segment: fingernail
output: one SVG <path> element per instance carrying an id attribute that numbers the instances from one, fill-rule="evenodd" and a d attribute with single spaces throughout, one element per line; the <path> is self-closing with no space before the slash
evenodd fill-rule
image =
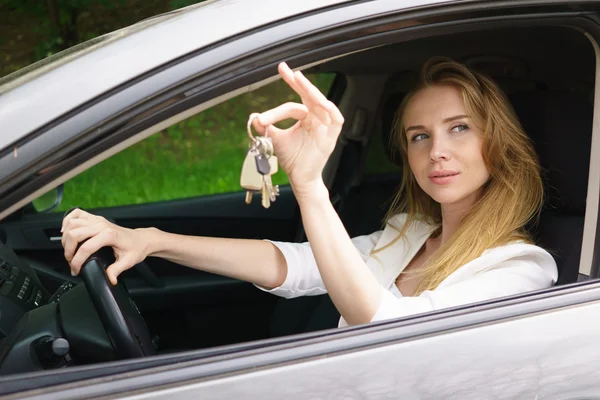
<path id="1" fill-rule="evenodd" d="M 61 228 L 60 232 L 63 233 L 64 229 L 65 228 L 61 226 Z"/>
<path id="2" fill-rule="evenodd" d="M 71 275 L 73 276 L 77 276 L 76 275 L 74 271 L 71 271 Z"/>

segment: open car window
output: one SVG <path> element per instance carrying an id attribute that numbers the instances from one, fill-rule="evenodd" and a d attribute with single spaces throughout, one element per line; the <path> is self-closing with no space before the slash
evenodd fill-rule
<path id="1" fill-rule="evenodd" d="M 298 102 L 299 98 L 281 79 L 255 90 L 235 97 L 175 124 L 132 146 L 64 183 L 63 199 L 54 212 L 63 212 L 73 207 L 92 209 L 162 202 L 215 194 L 241 192 L 240 173 L 245 154 L 250 146 L 246 129 L 247 118 L 253 112 L 262 112 L 285 102 Z M 308 75 L 324 94 L 328 94 L 336 74 Z M 285 172 L 281 171 L 273 176 L 273 185 L 287 185 L 288 181 Z M 282 122 L 279 126 L 283 128 L 290 126 L 291 120 Z"/>

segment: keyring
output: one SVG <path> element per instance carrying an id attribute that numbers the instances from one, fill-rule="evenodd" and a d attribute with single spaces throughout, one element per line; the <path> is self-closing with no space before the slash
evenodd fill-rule
<path id="1" fill-rule="evenodd" d="M 255 144 L 256 148 L 260 153 L 260 149 L 261 145 L 263 147 L 263 151 L 262 153 L 268 158 L 269 158 L 273 155 L 274 151 L 272 142 L 270 138 L 264 137 L 260 137 L 255 138 Z"/>
<path id="2" fill-rule="evenodd" d="M 251 113 L 249 117 L 247 124 L 247 132 L 250 139 L 253 143 L 257 143 L 257 139 L 256 138 L 252 133 L 252 124 L 253 120 L 259 116 L 261 115 L 258 113 Z M 268 137 L 268 132 L 265 131 L 265 133 L 264 137 Z"/>

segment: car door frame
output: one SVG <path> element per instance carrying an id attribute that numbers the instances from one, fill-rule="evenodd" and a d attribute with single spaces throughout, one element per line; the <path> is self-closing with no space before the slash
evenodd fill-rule
<path id="1" fill-rule="evenodd" d="M 177 386 L 220 380 L 232 374 L 240 377 L 259 368 L 268 368 L 275 372 L 278 367 L 292 363 L 307 363 L 323 357 L 365 351 L 400 342 L 413 341 L 450 332 L 463 331 L 517 319 L 525 320 L 529 317 L 594 304 L 600 299 L 600 282 L 590 281 L 528 294 L 406 318 L 333 331 L 326 331 L 221 348 L 92 366 L 61 371 L 50 371 L 0 380 L 3 394 L 35 388 L 34 392 L 18 394 L 22 396 L 38 395 L 42 398 L 61 394 L 61 398 L 104 395 Z M 288 55 L 292 66 L 310 64 L 310 56 L 274 52 L 263 66 L 252 71 L 228 67 L 221 71 L 230 80 L 207 86 L 207 80 L 219 78 L 209 73 L 198 77 L 178 84 L 136 108 L 136 113 L 127 115 L 103 117 L 108 126 L 124 128 L 123 121 L 130 121 L 152 106 L 164 107 L 151 117 L 102 137 L 93 137 L 80 117 L 99 103 L 64 121 L 65 127 L 71 123 L 72 134 L 79 146 L 88 145 L 93 149 L 84 155 L 73 154 L 73 146 L 56 158 L 40 156 L 41 166 L 55 166 L 48 174 L 37 177 L 16 192 L 25 199 L 56 184 L 91 154 L 98 158 L 105 157 L 118 142 L 123 147 L 132 143 L 131 139 L 141 140 L 146 133 L 139 133 L 157 128 L 157 121 L 172 122 L 188 112 L 196 113 L 213 95 L 222 100 L 235 90 L 269 78 L 276 62 Z M 451 27 L 461 26 L 466 29 L 527 20 L 530 27 L 534 19 L 545 18 L 543 24 L 563 21 L 565 17 L 583 27 L 597 40 L 600 36 L 598 25 L 583 16 L 582 12 L 566 7 L 541 9 L 539 14 L 529 12 L 522 16 L 512 14 L 506 18 L 500 2 L 448 5 L 444 4 L 432 10 L 400 11 L 390 1 L 372 3 L 387 6 L 389 24 L 404 22 L 394 29 L 360 37 L 351 44 L 338 42 L 336 50 L 339 54 L 356 46 L 369 46 L 410 32 L 410 39 L 420 35 L 442 34 Z M 166 100 L 183 90 L 196 93 L 178 103 L 165 105 Z M 354 12 L 365 12 L 365 2 L 346 6 Z M 15 195 L 1 204 L 19 204 L 20 198 Z M 456 13 L 461 10 L 468 13 L 458 22 Z M 547 6 L 533 1 L 520 6 Z M 330 49 L 336 45 L 330 36 L 326 42 Z M 596 262 L 598 246 L 594 246 L 592 259 Z M 30 145 L 47 135 L 41 135 L 24 145 Z M 156 74 L 139 83 L 153 82 Z M 113 96 L 127 95 L 127 88 Z M 316 14 L 305 18 L 320 18 L 325 16 Z M 322 57 L 322 52 L 315 52 L 311 56 Z M 197 54 L 198 60 L 210 52 Z M 241 72 L 236 78 L 231 78 L 235 71 Z M 254 64 L 251 57 L 245 65 Z M 307 23 L 303 19 L 290 22 Z M 350 32 L 366 32 L 356 28 Z M 592 237 L 598 240 L 595 230 Z M 599 151 L 592 149 L 592 156 Z"/>

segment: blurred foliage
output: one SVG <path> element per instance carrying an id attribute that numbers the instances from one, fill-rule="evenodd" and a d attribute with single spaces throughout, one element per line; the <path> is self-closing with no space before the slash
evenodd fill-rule
<path id="1" fill-rule="evenodd" d="M 171 0 L 170 5 L 171 9 L 173 10 L 189 6 L 195 4 L 199 3 L 199 1 L 197 0 Z"/>
<path id="2" fill-rule="evenodd" d="M 4 40 L 0 41 L 0 77 L 20 69 L 36 61 L 90 39 L 135 23 L 141 20 L 179 8 L 198 3 L 204 0 L 0 0 L 0 37 Z"/>

